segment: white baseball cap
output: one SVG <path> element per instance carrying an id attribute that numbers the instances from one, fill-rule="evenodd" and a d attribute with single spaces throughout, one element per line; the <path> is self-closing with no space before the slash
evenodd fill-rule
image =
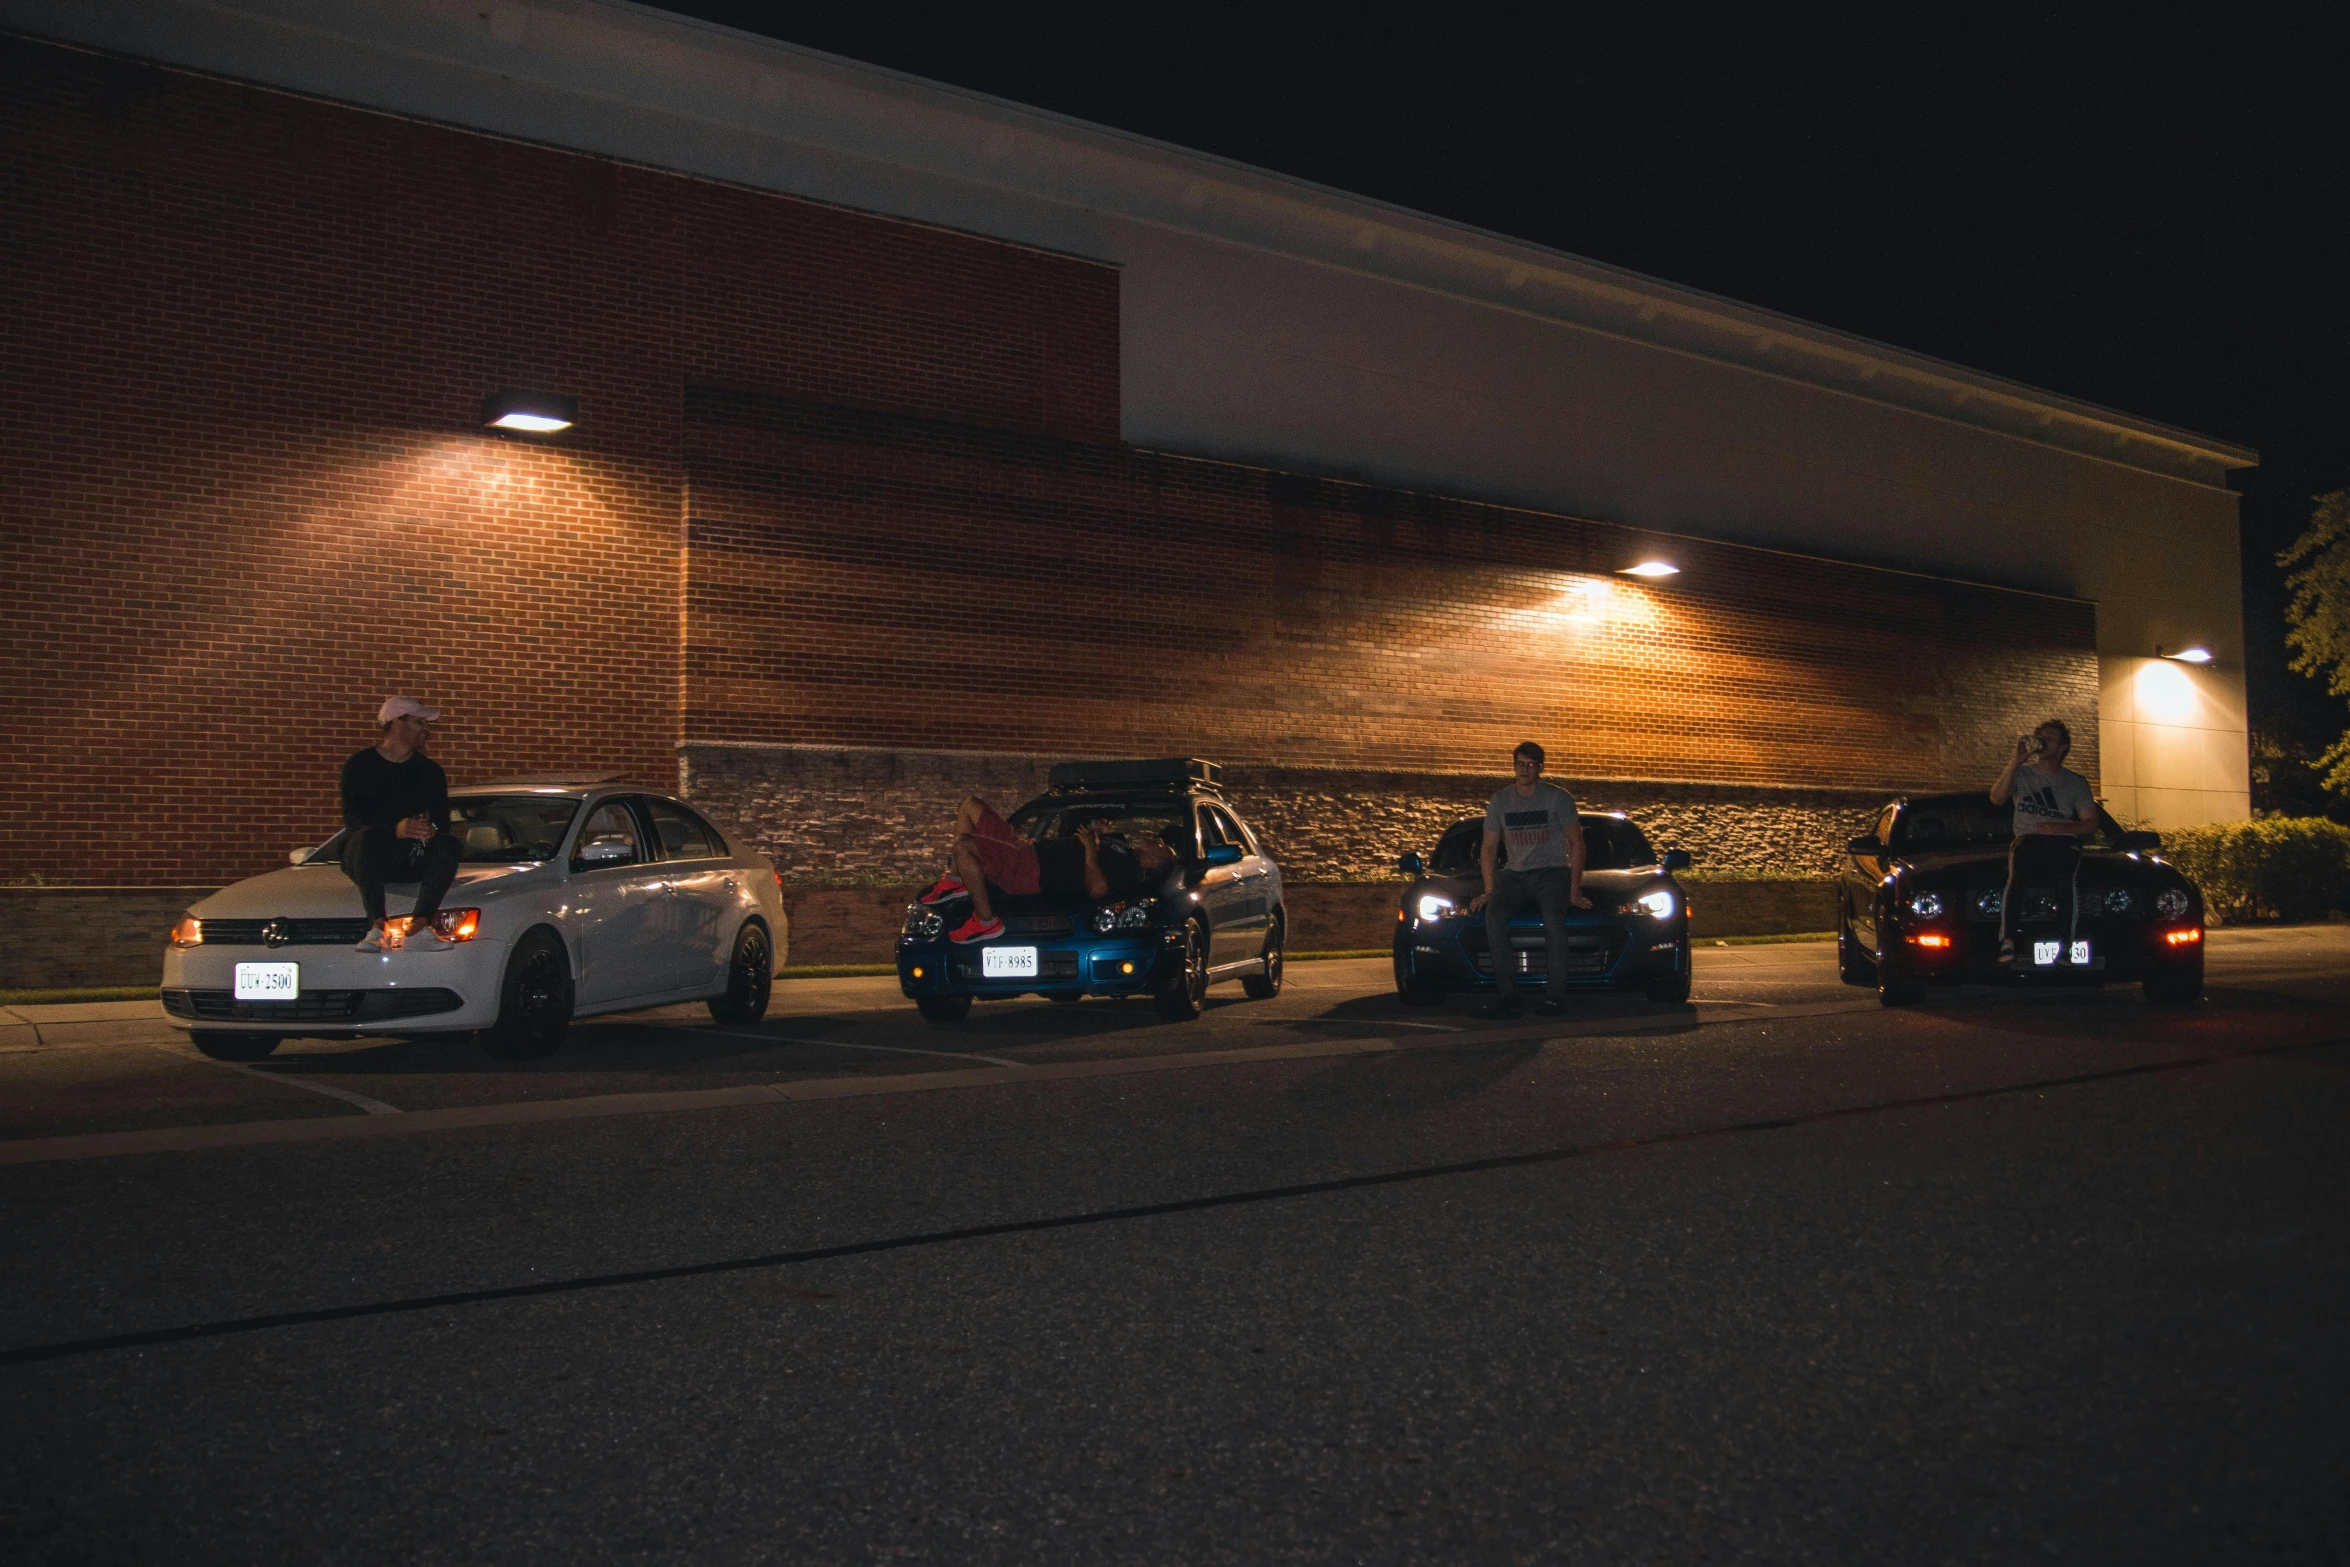
<path id="1" fill-rule="evenodd" d="M 377 722 L 381 725 L 402 717 L 414 717 L 437 722 L 442 710 L 428 706 L 413 698 L 404 695 L 388 697 L 378 709 Z"/>

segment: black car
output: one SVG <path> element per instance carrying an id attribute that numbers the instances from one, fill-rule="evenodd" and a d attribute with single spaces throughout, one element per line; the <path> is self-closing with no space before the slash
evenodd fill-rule
<path id="1" fill-rule="evenodd" d="M 2002 964 L 1999 934 L 2011 839 L 2012 808 L 1973 792 L 1903 797 L 1884 806 L 1871 832 L 1850 840 L 1839 883 L 1838 956 L 1845 983 L 1875 986 L 1886 1006 L 1917 1003 L 1929 984 L 1967 981 L 2090 984 L 2138 980 L 2151 1000 L 2189 1005 L 2199 999 L 2203 980 L 2203 899 L 2199 887 L 2160 857 L 2157 834 L 2125 831 L 2101 812 L 2098 838 L 2086 839 L 2068 874 L 2021 888 L 2012 934 L 2013 959 Z"/>
<path id="2" fill-rule="evenodd" d="M 1677 849 L 1658 854 L 1623 814 L 1578 813 L 1587 851 L 1582 887 L 1593 907 L 1567 910 L 1566 984 L 1580 988 L 1639 989 L 1661 1004 L 1686 1002 L 1691 980 L 1687 901 L 1672 873 L 1690 867 L 1690 855 Z M 1396 992 L 1408 1004 L 1433 1004 L 1450 992 L 1496 988 L 1484 912 L 1469 913 L 1469 905 L 1482 890 L 1481 853 L 1484 817 L 1459 821 L 1444 832 L 1429 860 L 1407 852 L 1396 863 L 1408 880 L 1398 910 L 1393 949 Z M 1549 956 L 1539 906 L 1529 905 L 1511 919 L 1508 957 L 1524 989 L 1547 984 Z"/>
<path id="3" fill-rule="evenodd" d="M 1178 861 L 1159 883 L 1125 899 L 1058 901 L 1045 894 L 1018 896 L 989 890 L 1005 932 L 985 942 L 954 944 L 944 934 L 968 907 L 908 906 L 896 952 L 901 989 L 934 1024 L 961 1021 L 976 999 L 1004 999 L 1031 993 L 1070 1003 L 1089 995 L 1150 995 L 1162 1015 L 1177 1021 L 1199 1016 L 1210 983 L 1238 978 L 1251 998 L 1269 999 L 1281 991 L 1286 920 L 1279 868 L 1221 792 L 1214 763 L 1193 759 L 1060 763 L 1049 772 L 1050 791 L 1012 812 L 1010 824 L 1033 841 L 1071 836 L 1087 824 L 1134 844 L 1154 838 L 1174 849 Z"/>

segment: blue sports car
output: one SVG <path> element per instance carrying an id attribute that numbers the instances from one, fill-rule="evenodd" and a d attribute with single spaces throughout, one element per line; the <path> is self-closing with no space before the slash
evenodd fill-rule
<path id="1" fill-rule="evenodd" d="M 1021 896 L 989 890 L 1004 932 L 984 941 L 957 943 L 946 938 L 965 905 L 908 905 L 896 951 L 901 990 L 933 1024 L 960 1022 L 976 1000 L 1041 994 L 1056 1002 L 1075 1002 L 1089 995 L 1151 995 L 1162 1017 L 1184 1021 L 1199 1016 L 1210 983 L 1239 978 L 1251 999 L 1270 999 L 1282 989 L 1285 918 L 1280 870 L 1221 792 L 1213 763 L 1191 759 L 1055 764 L 1048 792 L 1012 813 L 1009 824 L 1035 842 L 1071 837 L 1086 825 L 1131 845 L 1154 839 L 1174 850 L 1175 864 L 1160 879 L 1124 899 L 1056 899 L 1044 893 Z"/>
<path id="2" fill-rule="evenodd" d="M 1651 1001 L 1686 1003 L 1691 981 L 1687 901 L 1672 873 L 1692 863 L 1684 850 L 1653 851 L 1637 826 L 1621 814 L 1579 813 L 1587 850 L 1583 889 L 1593 907 L 1567 910 L 1566 983 L 1575 988 L 1642 989 Z M 1484 912 L 1469 913 L 1469 905 L 1483 889 L 1480 860 L 1484 818 L 1460 821 L 1443 833 L 1431 859 L 1407 852 L 1397 865 L 1408 879 L 1397 913 L 1393 951 L 1395 988 L 1407 1004 L 1433 1004 L 1452 991 L 1496 988 Z M 1509 953 L 1521 990 L 1537 993 L 1547 983 L 1549 957 L 1539 906 L 1530 904 L 1511 919 Z"/>

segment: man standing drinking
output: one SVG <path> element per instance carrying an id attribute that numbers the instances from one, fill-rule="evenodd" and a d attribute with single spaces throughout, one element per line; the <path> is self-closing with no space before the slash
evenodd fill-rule
<path id="1" fill-rule="evenodd" d="M 1491 797 L 1480 850 L 1484 891 L 1470 903 L 1470 912 L 1483 908 L 1498 995 L 1474 1009 L 1479 1016 L 1510 1017 L 1520 1010 L 1514 951 L 1509 939 L 1509 920 L 1529 902 L 1539 902 L 1543 918 L 1547 977 L 1546 994 L 1534 1009 L 1545 1016 L 1561 1013 L 1565 1001 L 1566 909 L 1592 907 L 1580 886 L 1585 864 L 1585 843 L 1574 798 L 1567 790 L 1540 780 L 1546 754 L 1538 743 L 1526 740 L 1513 753 L 1513 783 Z"/>
<path id="2" fill-rule="evenodd" d="M 2018 900 L 2031 879 L 2069 877 L 2077 865 L 2080 839 L 2099 830 L 2098 806 L 2086 779 L 2062 765 L 2069 754 L 2069 729 L 2061 720 L 2049 719 L 2031 735 L 2019 737 L 2013 756 L 1988 793 L 1992 805 L 2013 803 L 2012 840 L 2007 884 L 2002 901 L 2000 961 L 2005 964 L 2014 960 L 2013 938 Z"/>
<path id="3" fill-rule="evenodd" d="M 451 832 L 447 779 L 439 765 L 423 753 L 441 712 L 407 696 L 394 696 L 378 708 L 379 742 L 354 754 L 342 768 L 340 790 L 345 835 L 340 854 L 341 868 L 359 888 L 369 925 L 359 950 L 445 951 L 451 946 L 432 930 L 432 921 L 455 878 L 460 856 L 459 844 Z M 402 923 L 387 919 L 385 883 L 418 882 L 413 913 Z"/>

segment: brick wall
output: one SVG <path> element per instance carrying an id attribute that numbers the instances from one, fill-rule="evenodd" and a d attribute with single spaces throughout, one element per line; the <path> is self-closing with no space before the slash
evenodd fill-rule
<path id="1" fill-rule="evenodd" d="M 451 709 L 437 750 L 455 778 L 590 768 L 667 784 L 679 731 L 683 388 L 744 383 L 794 396 L 1101 443 L 1117 436 L 1117 282 L 1114 270 L 974 238 L 0 37 L 0 523 L 0 621 L 12 653 L 0 703 L 0 876 L 112 882 L 217 881 L 263 869 L 334 825 L 334 775 L 387 691 L 408 690 Z M 568 392 L 583 400 L 579 428 L 541 446 L 484 435 L 479 400 L 506 384 Z"/>

